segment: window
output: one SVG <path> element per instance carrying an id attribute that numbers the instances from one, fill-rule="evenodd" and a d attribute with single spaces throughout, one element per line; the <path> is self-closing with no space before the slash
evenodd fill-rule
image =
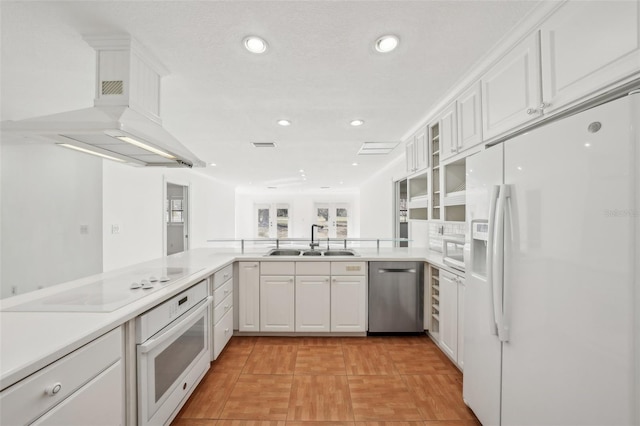
<path id="1" fill-rule="evenodd" d="M 256 220 L 256 236 L 259 238 L 285 238 L 289 237 L 290 223 L 290 210 L 288 204 L 255 204 Z"/>

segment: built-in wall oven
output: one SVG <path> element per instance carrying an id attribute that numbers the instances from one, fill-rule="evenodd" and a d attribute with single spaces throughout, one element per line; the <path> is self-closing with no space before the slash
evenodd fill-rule
<path id="1" fill-rule="evenodd" d="M 209 295 L 206 279 L 141 315 L 136 320 L 137 368 L 138 426 L 169 424 L 209 368 L 210 356 L 210 306 L 212 299 Z"/>

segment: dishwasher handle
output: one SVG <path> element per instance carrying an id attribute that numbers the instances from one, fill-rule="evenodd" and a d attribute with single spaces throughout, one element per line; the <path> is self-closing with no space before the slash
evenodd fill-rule
<path id="1" fill-rule="evenodd" d="M 416 269 L 414 268 L 379 268 L 377 273 L 416 273 Z"/>

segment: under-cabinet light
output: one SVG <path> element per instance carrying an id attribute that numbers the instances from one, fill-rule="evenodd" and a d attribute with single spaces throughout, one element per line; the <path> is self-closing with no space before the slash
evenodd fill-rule
<path id="1" fill-rule="evenodd" d="M 75 150 L 81 152 L 101 157 L 107 159 L 123 163 L 126 162 L 125 160 L 94 151 L 73 145 L 65 143 L 58 143 L 56 145 Z"/>
<path id="2" fill-rule="evenodd" d="M 122 141 L 133 145 L 148 151 L 169 159 L 176 159 L 176 157 L 166 152 L 146 144 L 135 139 L 127 136 L 116 136 L 116 138 Z"/>

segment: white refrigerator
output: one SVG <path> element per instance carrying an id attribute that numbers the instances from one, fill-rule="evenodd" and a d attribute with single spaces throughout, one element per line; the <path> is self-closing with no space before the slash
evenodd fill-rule
<path id="1" fill-rule="evenodd" d="M 467 158 L 467 226 L 469 230 L 465 246 L 466 275 L 463 398 L 484 425 L 621 425 L 640 424 L 640 243 L 640 95 L 639 91 L 520 135 Z"/>

